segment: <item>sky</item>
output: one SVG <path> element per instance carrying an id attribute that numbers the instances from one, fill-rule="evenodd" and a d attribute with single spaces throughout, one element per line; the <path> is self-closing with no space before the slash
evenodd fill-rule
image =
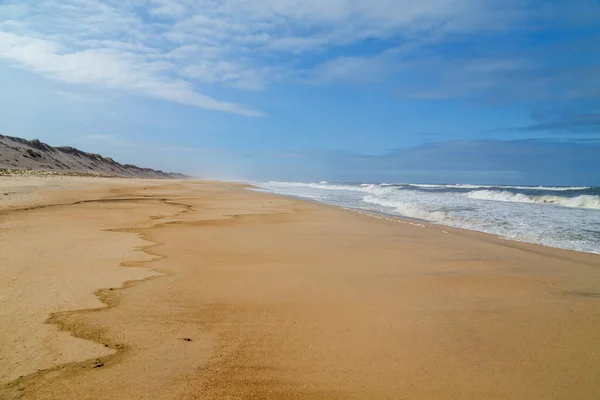
<path id="1" fill-rule="evenodd" d="M 130 163 L 207 178 L 257 180 L 585 185 L 600 185 L 600 2 L 596 0 L 35 0 L 0 0 L 0 133 L 32 139 L 37 138 L 52 145 L 70 145 Z"/>

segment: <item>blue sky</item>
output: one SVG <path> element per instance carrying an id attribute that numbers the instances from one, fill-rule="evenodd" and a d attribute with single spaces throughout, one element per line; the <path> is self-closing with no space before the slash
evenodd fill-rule
<path id="1" fill-rule="evenodd" d="M 40 139 L 54 145 L 70 145 L 109 156 L 121 161 L 213 178 L 305 180 L 386 181 L 600 185 L 600 3 L 596 0 L 543 1 L 529 0 L 218 0 L 0 0 L 0 133 Z"/>

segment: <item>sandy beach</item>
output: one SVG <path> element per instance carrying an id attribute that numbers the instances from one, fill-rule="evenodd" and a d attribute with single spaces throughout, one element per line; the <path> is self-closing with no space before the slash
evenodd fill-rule
<path id="1" fill-rule="evenodd" d="M 333 207 L 250 191 L 241 185 L 215 182 L 66 177 L 0 179 L 0 399 L 541 399 L 600 399 L 600 256 L 504 240 L 490 235 L 405 220 L 372 216 Z"/>

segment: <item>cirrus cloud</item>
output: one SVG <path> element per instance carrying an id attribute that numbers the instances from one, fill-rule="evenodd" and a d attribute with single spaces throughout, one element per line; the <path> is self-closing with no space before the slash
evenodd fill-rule
<path id="1" fill-rule="evenodd" d="M 373 2 L 357 0 L 36 0 L 28 2 L 8 0 L 0 4 L 0 60 L 61 82 L 120 90 L 200 108 L 249 116 L 261 116 L 262 112 L 236 102 L 218 99 L 205 93 L 223 87 L 235 90 L 262 90 L 275 82 L 290 81 L 297 83 L 329 83 L 356 79 L 371 82 L 373 77 L 429 66 L 433 58 L 422 51 L 429 46 L 475 36 L 543 26 L 561 14 L 564 24 L 592 24 L 600 19 L 600 13 L 590 0 L 581 0 L 539 7 L 539 13 L 528 0 L 380 0 Z M 511 70 L 521 60 L 487 59 L 496 70 L 476 71 L 478 79 L 471 90 L 484 90 L 488 75 Z M 413 97 L 430 98 L 459 94 L 460 90 L 451 87 L 438 95 L 439 89 L 423 86 L 412 90 Z M 369 55 L 357 54 L 356 46 L 366 41 L 389 42 L 379 53 Z M 455 78 L 446 74 L 448 81 L 457 82 Z M 457 63 L 442 60 L 443 66 Z"/>

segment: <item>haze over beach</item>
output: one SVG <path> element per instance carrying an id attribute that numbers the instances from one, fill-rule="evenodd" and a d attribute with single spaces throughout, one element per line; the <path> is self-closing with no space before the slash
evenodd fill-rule
<path id="1" fill-rule="evenodd" d="M 596 0 L 542 1 L 520 0 L 373 0 L 220 0 L 7 0 L 0 2 L 0 400 L 29 399 L 273 399 L 349 400 L 380 399 L 471 399 L 598 400 L 600 393 L 600 5 Z"/>

